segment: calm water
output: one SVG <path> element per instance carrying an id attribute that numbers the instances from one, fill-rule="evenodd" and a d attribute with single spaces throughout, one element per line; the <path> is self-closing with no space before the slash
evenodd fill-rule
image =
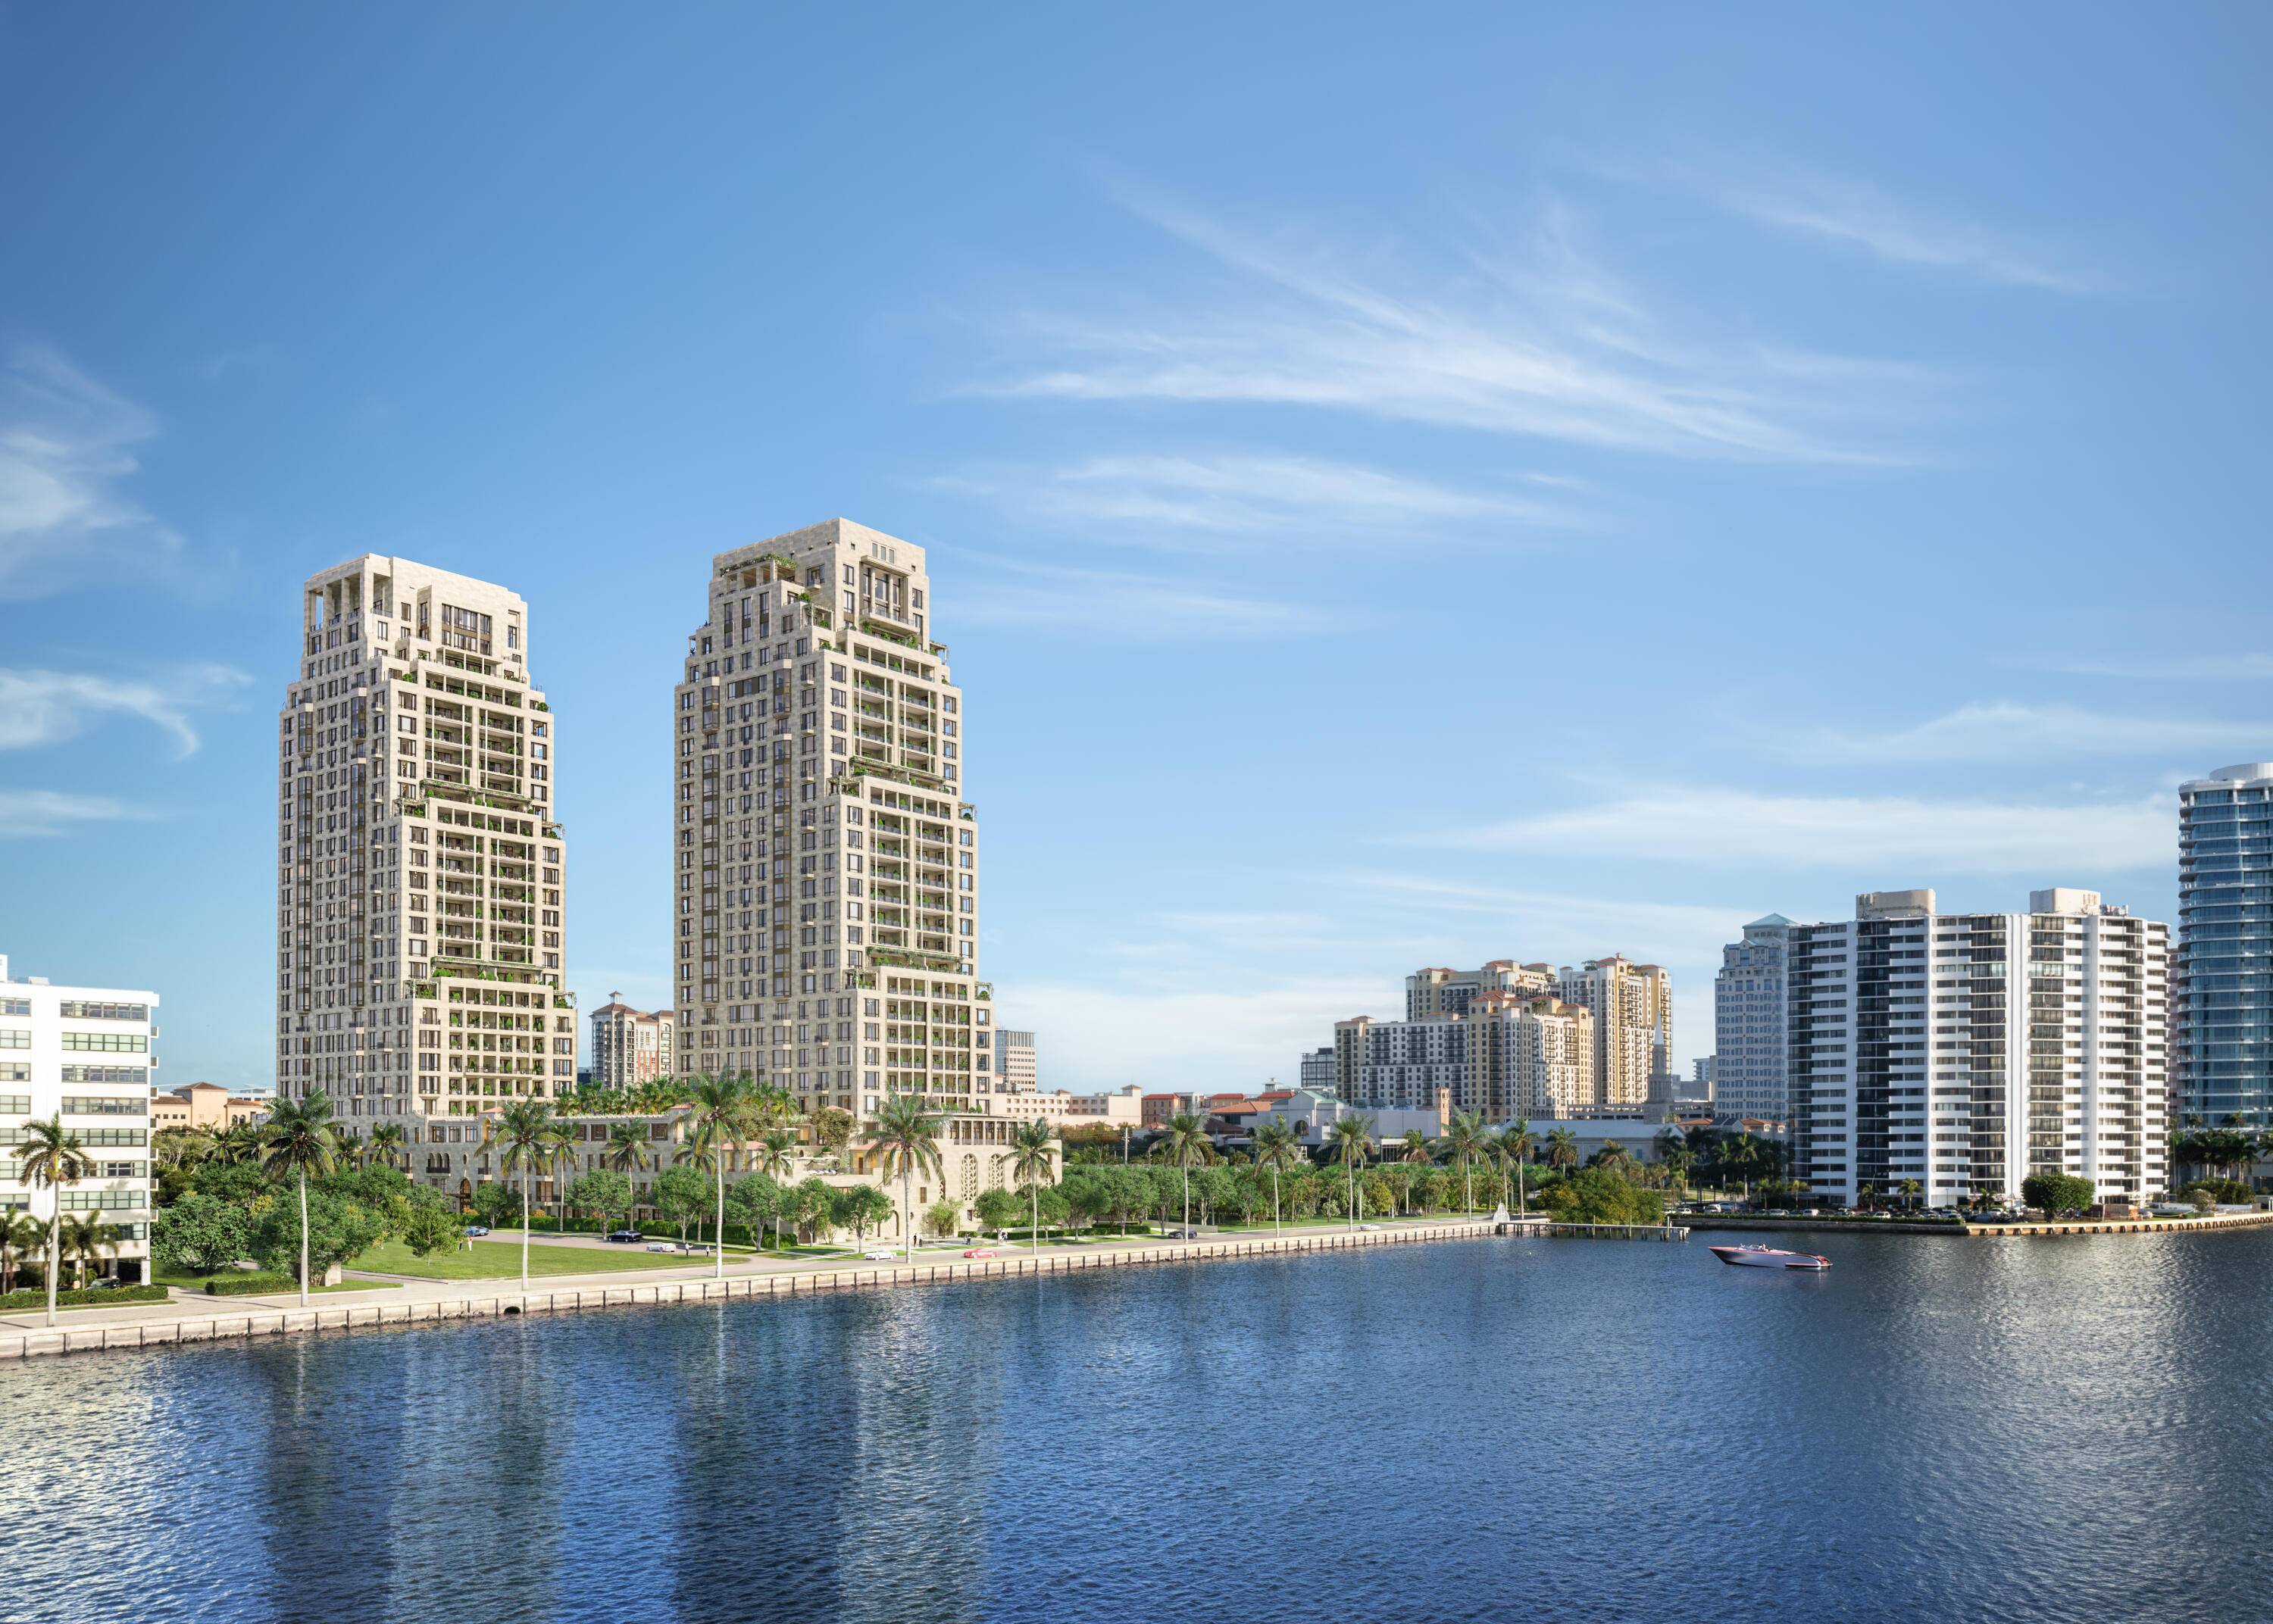
<path id="1" fill-rule="evenodd" d="M 1486 1240 L 1266 1262 L 1138 1269 L 1084 1278 L 634 1312 L 41 1362 L 0 1372 L 0 1616 L 21 1620 L 1497 1620 L 1508 1618 L 2166 1620 L 2273 1616 L 2273 1233 L 2021 1244 L 1809 1236 L 1838 1266 L 1822 1280 L 1729 1269 L 1691 1245 Z"/>

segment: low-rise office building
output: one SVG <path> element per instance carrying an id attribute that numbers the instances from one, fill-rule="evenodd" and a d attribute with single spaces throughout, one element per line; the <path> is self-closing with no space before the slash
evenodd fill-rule
<path id="1" fill-rule="evenodd" d="M 273 1104 L 272 1096 L 237 1096 L 220 1085 L 199 1081 L 169 1091 L 153 1088 L 151 1094 L 151 1129 L 154 1134 L 169 1129 L 190 1129 L 216 1134 L 245 1123 L 258 1123 L 266 1119 Z"/>
<path id="2" fill-rule="evenodd" d="M 93 1219 L 108 1226 L 116 1276 L 132 1283 L 146 1278 L 153 1204 L 150 1168 L 151 1085 L 159 998 L 155 992 L 53 984 L 44 977 L 12 977 L 6 955 L 0 954 L 0 1212 L 24 1211 L 42 1221 Z M 25 1179 L 19 1157 L 28 1123 L 57 1119 L 90 1158 L 90 1175 L 68 1186 L 34 1187 Z"/>

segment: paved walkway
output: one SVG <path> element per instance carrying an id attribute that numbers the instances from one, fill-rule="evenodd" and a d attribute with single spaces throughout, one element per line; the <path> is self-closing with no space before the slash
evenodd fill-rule
<path id="1" fill-rule="evenodd" d="M 517 1275 L 464 1281 L 373 1276 L 374 1290 L 314 1292 L 303 1310 L 296 1293 L 226 1298 L 176 1290 L 169 1302 L 62 1311 L 52 1331 L 45 1326 L 43 1310 L 0 1315 L 0 1360 L 41 1354 L 371 1324 L 393 1324 L 624 1304 L 701 1300 L 711 1296 L 793 1295 L 802 1290 L 904 1285 L 1189 1258 L 1197 1260 L 1489 1235 L 1492 1226 L 1480 1218 L 1410 1219 L 1350 1231 L 1339 1225 L 1289 1226 L 1281 1236 L 1268 1231 L 1207 1231 L 1191 1242 L 1153 1236 L 1114 1237 L 1069 1245 L 918 1248 L 914 1265 L 851 1258 L 737 1260 L 731 1253 L 722 1278 L 710 1260 L 690 1260 L 687 1266 L 605 1270 L 582 1275 L 531 1276 L 525 1294 Z M 966 1249 L 988 1252 L 986 1260 L 965 1259 Z"/>

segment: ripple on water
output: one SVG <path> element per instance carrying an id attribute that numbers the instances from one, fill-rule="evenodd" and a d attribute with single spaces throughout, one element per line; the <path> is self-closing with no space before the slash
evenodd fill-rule
<path id="1" fill-rule="evenodd" d="M 1722 1269 L 1700 1246 L 1497 1240 L 955 1287 L 577 1316 L 42 1361 L 0 1373 L 0 1545 L 11 1619 L 32 1620 L 1496 1620 L 1514 1616 L 2105 1620 L 2198 1616 L 2265 1593 L 2273 1233 L 2029 1243 L 1813 1235 L 1835 1269 L 1809 1280 Z"/>

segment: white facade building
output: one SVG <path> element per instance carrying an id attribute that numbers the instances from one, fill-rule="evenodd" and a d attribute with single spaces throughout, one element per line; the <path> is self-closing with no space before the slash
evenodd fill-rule
<path id="1" fill-rule="evenodd" d="M 112 1229 L 118 1277 L 133 1283 L 146 1280 L 153 1204 L 149 1142 L 157 994 L 148 991 L 53 984 L 45 977 L 11 976 L 7 957 L 0 954 L 0 1211 L 27 1211 L 37 1219 L 92 1215 Z M 19 1153 L 28 1122 L 59 1118 L 93 1164 L 90 1177 L 66 1186 L 34 1189 L 22 1179 Z"/>
<path id="2" fill-rule="evenodd" d="M 574 1087 L 575 1030 L 573 1000 L 565 991 L 565 842 L 552 803 L 558 740 L 555 716 L 527 674 L 531 628 L 523 601 L 502 587 L 400 558 L 366 554 L 309 578 L 303 591 L 303 655 L 279 717 L 277 1076 L 279 1094 L 296 1099 L 320 1087 L 351 1128 L 367 1132 L 372 1118 L 402 1120 L 413 1146 L 433 1118 L 477 1116 L 515 1097 L 548 1098 Z"/>
<path id="3" fill-rule="evenodd" d="M 689 635 L 673 706 L 675 880 L 671 917 L 680 1074 L 737 1072 L 785 1089 L 806 1111 L 831 1106 L 870 1117 L 890 1094 L 917 1094 L 949 1114 L 983 1114 L 994 1074 L 991 988 L 977 978 L 979 856 L 976 811 L 963 797 L 966 714 L 936 640 L 923 549 L 839 518 L 715 556 L 708 573 L 704 621 Z"/>
<path id="4" fill-rule="evenodd" d="M 1789 927 L 1786 977 L 1791 1138 L 1796 1176 L 1820 1198 L 1852 1205 L 1865 1185 L 1887 1196 L 1916 1179 L 1924 1205 L 1943 1207 L 1984 1194 L 2018 1201 L 2023 1179 L 2039 1171 L 2090 1179 L 2102 1198 L 2147 1199 L 2165 1187 L 2169 927 L 2103 904 L 2097 893 L 2059 888 L 2033 892 L 2027 914 L 1940 915 L 1932 889 L 1860 895 L 1855 920 Z"/>
<path id="5" fill-rule="evenodd" d="M 1715 1114 L 1732 1120 L 1748 1118 L 1781 1119 L 1787 1114 L 1784 940 L 1792 921 L 1773 912 L 1744 926 L 1740 940 L 1723 947 L 1723 964 L 1715 980 L 1715 1044 L 1710 1078 Z"/>

